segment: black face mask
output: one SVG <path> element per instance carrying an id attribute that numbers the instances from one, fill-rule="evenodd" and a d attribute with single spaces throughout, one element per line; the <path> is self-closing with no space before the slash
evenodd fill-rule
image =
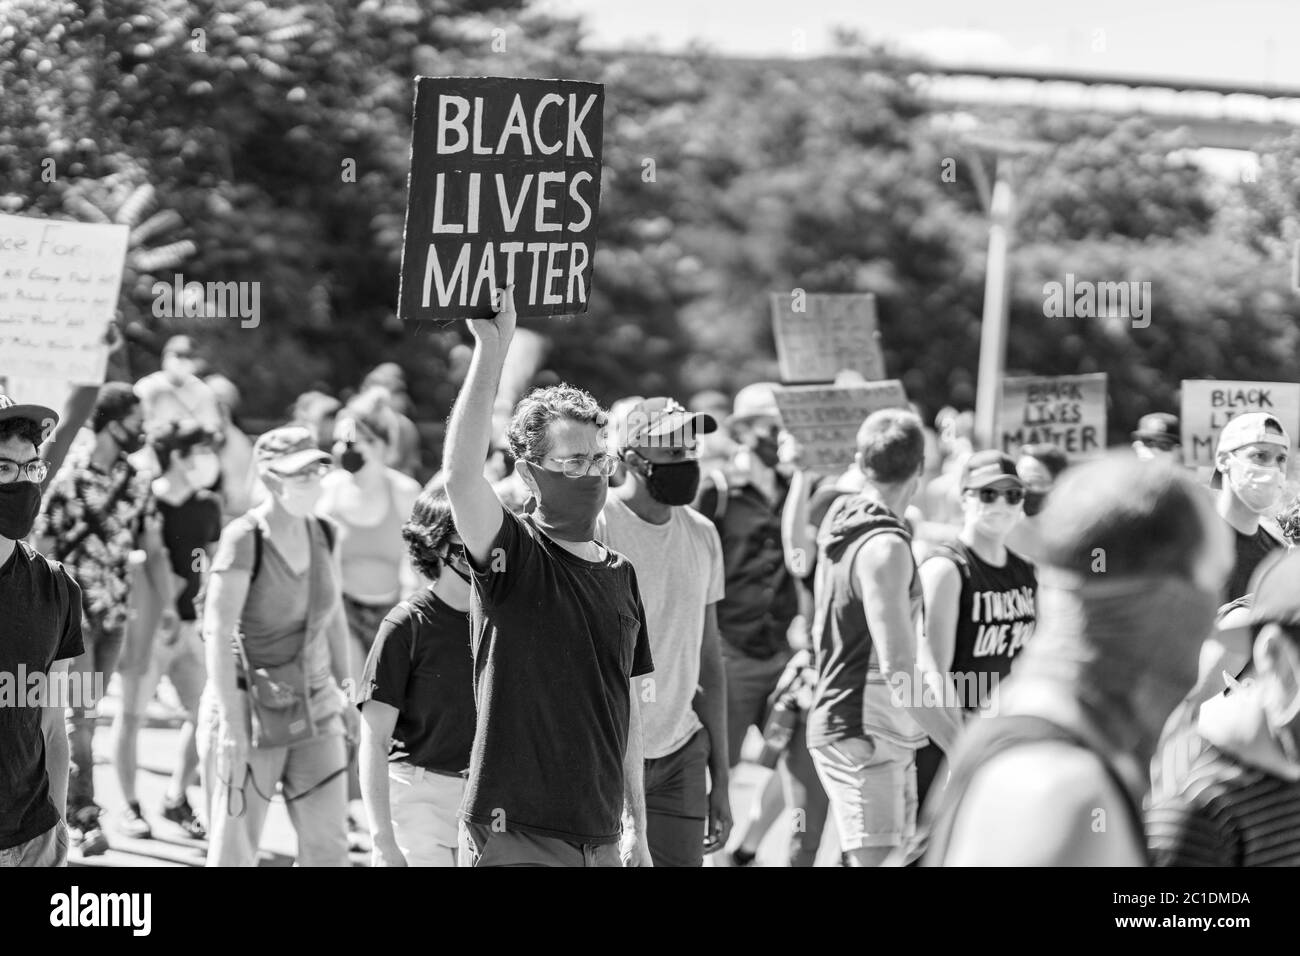
<path id="1" fill-rule="evenodd" d="M 769 468 L 775 468 L 779 461 L 779 443 L 777 437 L 765 434 L 752 436 L 747 440 L 746 444 L 760 461 Z"/>
<path id="2" fill-rule="evenodd" d="M 119 422 L 115 422 L 116 430 L 111 434 L 125 455 L 130 455 L 140 450 L 144 443 L 144 436 L 138 431 L 131 432 Z"/>
<path id="3" fill-rule="evenodd" d="M 357 451 L 353 442 L 348 442 L 344 450 L 340 456 L 340 464 L 342 468 L 350 473 L 355 473 L 360 471 L 365 463 L 365 459 L 361 452 Z"/>
<path id="4" fill-rule="evenodd" d="M 1024 512 L 1026 516 L 1033 516 L 1040 512 L 1043 506 L 1047 492 L 1035 491 L 1026 491 L 1024 501 Z"/>
<path id="5" fill-rule="evenodd" d="M 40 485 L 29 481 L 16 481 L 0 485 L 0 537 L 16 540 L 25 539 L 30 533 L 40 509 L 42 496 Z"/>
<path id="6" fill-rule="evenodd" d="M 661 503 L 672 506 L 688 505 L 693 501 L 700 481 L 700 469 L 697 461 L 686 461 L 674 463 L 653 463 L 644 461 L 636 470 L 645 479 L 647 490 L 651 497 Z"/>

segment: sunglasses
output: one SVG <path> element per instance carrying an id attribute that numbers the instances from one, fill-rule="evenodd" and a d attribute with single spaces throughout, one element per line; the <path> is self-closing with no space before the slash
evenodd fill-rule
<path id="1" fill-rule="evenodd" d="M 1014 488 L 1005 489 L 985 488 L 978 489 L 967 489 L 968 493 L 976 494 L 983 504 L 992 504 L 1000 497 L 1004 498 L 1008 504 L 1013 506 L 1021 503 L 1025 498 L 1025 493 L 1022 489 Z"/>

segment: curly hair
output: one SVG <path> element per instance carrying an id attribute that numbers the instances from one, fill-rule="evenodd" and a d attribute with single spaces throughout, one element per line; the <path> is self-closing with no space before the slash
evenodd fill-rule
<path id="1" fill-rule="evenodd" d="M 550 452 L 551 444 L 549 428 L 554 421 L 564 419 L 606 427 L 608 415 L 588 392 L 563 383 L 555 386 L 535 388 L 517 404 L 509 427 L 508 436 L 510 450 L 516 459 L 538 461 Z"/>
<path id="2" fill-rule="evenodd" d="M 447 539 L 456 532 L 449 501 L 444 487 L 426 488 L 415 501 L 409 520 L 402 526 L 401 533 L 414 567 L 427 579 L 436 580 L 441 572 L 442 562 L 437 553 Z"/>
<path id="3" fill-rule="evenodd" d="M 1287 541 L 1294 546 L 1300 543 L 1300 495 L 1295 495 L 1279 512 L 1276 517 L 1279 527 Z"/>
<path id="4" fill-rule="evenodd" d="M 26 418 L 13 418 L 0 423 L 0 443 L 14 437 L 27 442 L 39 449 L 44 440 L 44 430 L 39 422 Z"/>

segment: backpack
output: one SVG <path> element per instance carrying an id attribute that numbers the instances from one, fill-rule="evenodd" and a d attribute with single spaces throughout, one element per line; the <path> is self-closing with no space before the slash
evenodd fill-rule
<path id="1" fill-rule="evenodd" d="M 254 541 L 254 559 L 249 584 L 257 578 L 262 562 L 263 540 L 261 527 L 259 522 L 248 519 L 253 529 Z M 333 553 L 334 543 L 334 529 L 330 522 L 321 517 L 317 516 L 317 520 L 325 537 L 329 551 Z"/>

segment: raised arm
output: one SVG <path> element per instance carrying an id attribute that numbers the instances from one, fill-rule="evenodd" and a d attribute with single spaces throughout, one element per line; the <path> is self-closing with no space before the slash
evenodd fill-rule
<path id="1" fill-rule="evenodd" d="M 457 530 L 473 560 L 481 567 L 488 562 L 491 547 L 503 520 L 503 507 L 483 472 L 491 437 L 492 411 L 499 385 L 502 369 L 516 325 L 513 284 L 503 292 L 501 310 L 492 319 L 468 320 L 475 346 L 466 379 L 453 408 L 444 448 L 444 466 L 447 478 L 446 487 Z"/>
<path id="2" fill-rule="evenodd" d="M 864 543 L 854 560 L 854 570 L 863 598 L 864 610 L 883 678 L 892 685 L 895 675 L 904 675 L 903 680 L 913 681 L 918 678 L 918 639 L 909 604 L 908 591 L 914 566 L 909 545 L 901 536 L 883 533 Z M 950 751 L 961 725 L 959 719 L 946 708 L 917 705 L 915 694 L 905 695 L 902 705 L 936 744 L 946 752 Z"/>

